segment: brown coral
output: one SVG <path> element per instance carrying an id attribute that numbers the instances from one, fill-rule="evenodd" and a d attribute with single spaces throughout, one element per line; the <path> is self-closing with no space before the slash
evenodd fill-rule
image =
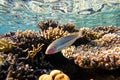
<path id="1" fill-rule="evenodd" d="M 63 31 L 68 31 L 69 33 L 78 32 L 79 30 L 75 28 L 75 24 L 64 24 L 66 25 L 62 25 L 58 27 L 63 29 Z"/>
<path id="2" fill-rule="evenodd" d="M 41 51 L 42 47 L 44 44 L 38 44 L 36 49 L 34 45 L 32 45 L 33 49 L 34 50 L 28 51 L 28 54 L 27 58 L 29 58 L 29 57 L 33 59 L 37 53 Z"/>
<path id="3" fill-rule="evenodd" d="M 38 23 L 38 27 L 43 31 L 48 29 L 49 27 L 56 28 L 58 26 L 58 22 L 56 21 L 50 20 L 46 20 L 48 21 L 43 21 Z"/>
<path id="4" fill-rule="evenodd" d="M 101 32 L 106 34 L 107 33 L 115 33 L 120 31 L 120 28 L 115 26 L 101 26 L 93 28 L 94 31 L 101 33 Z"/>

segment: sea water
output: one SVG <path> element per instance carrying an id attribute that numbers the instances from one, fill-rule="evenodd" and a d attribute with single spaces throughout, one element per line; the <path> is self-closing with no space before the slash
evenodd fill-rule
<path id="1" fill-rule="evenodd" d="M 107 26 L 111 26 L 111 25 L 119 27 L 120 25 L 120 0 L 81 0 L 0 0 L 0 34 L 8 33 L 9 32 L 13 31 L 22 30 L 24 31 L 28 29 L 35 31 L 39 31 L 37 25 L 40 21 L 44 21 L 48 19 L 51 19 L 59 22 L 59 24 L 75 23 L 73 24 L 75 24 L 77 28 L 84 27 L 88 27 Z"/>

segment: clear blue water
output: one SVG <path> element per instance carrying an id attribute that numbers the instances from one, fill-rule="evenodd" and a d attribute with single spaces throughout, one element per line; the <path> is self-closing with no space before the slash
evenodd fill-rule
<path id="1" fill-rule="evenodd" d="M 16 9 L 13 8 L 16 8 L 16 4 L 20 4 L 20 2 L 16 2 L 13 0 L 5 0 L 7 2 L 4 4 L 0 3 L 0 34 L 8 33 L 8 32 L 12 31 L 23 30 L 30 29 L 34 31 L 38 31 L 38 30 L 37 26 L 38 22 L 48 19 L 51 19 L 59 21 L 60 24 L 73 23 L 79 28 L 82 27 L 91 27 L 104 26 L 108 26 L 112 25 L 116 26 L 120 26 L 120 4 L 115 5 L 111 6 L 105 6 L 105 10 L 104 7 L 101 11 L 97 12 L 97 11 L 91 14 L 87 13 L 83 14 L 78 14 L 78 12 L 72 11 L 70 11 L 66 13 L 61 11 L 60 9 L 56 10 L 52 10 L 51 7 L 51 6 L 55 4 L 57 5 L 60 2 L 49 3 L 43 3 L 42 1 L 44 0 L 40 0 L 41 2 L 37 2 L 37 5 L 40 4 L 39 6 L 43 5 L 44 4 L 44 6 L 42 10 L 49 10 L 44 12 L 40 12 L 42 13 L 38 12 L 32 11 L 30 7 L 32 6 L 28 5 L 29 2 L 33 0 L 26 0 L 22 1 L 22 5 L 18 6 L 20 7 Z M 0 0 L 0 2 L 4 1 L 4 0 Z M 89 11 L 90 10 L 86 11 L 89 12 Z M 69 0 L 71 1 L 73 0 Z M 36 7 L 35 9 L 37 9 Z"/>

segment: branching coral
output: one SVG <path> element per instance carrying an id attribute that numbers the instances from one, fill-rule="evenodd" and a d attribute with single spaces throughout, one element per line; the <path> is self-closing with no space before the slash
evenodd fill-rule
<path id="1" fill-rule="evenodd" d="M 93 29 L 87 28 L 80 28 L 80 31 L 82 31 L 83 38 L 84 37 L 89 40 L 100 39 L 98 38 L 102 37 L 103 33 L 102 32 L 98 32 L 91 30 Z"/>
<path id="2" fill-rule="evenodd" d="M 51 20 L 46 20 L 48 21 L 43 21 L 38 23 L 38 27 L 43 31 L 48 29 L 49 27 L 56 28 L 58 26 L 58 22 Z"/>
<path id="3" fill-rule="evenodd" d="M 68 31 L 69 33 L 78 32 L 79 30 L 75 28 L 75 24 L 66 24 L 64 25 L 60 25 L 59 28 L 63 28 L 63 31 Z"/>
<path id="4" fill-rule="evenodd" d="M 23 31 L 20 30 L 15 33 L 16 37 L 20 38 L 25 37 L 30 38 L 28 37 L 33 37 L 38 36 L 38 33 L 36 32 L 30 31 L 32 30 L 27 30 L 23 32 Z"/>
<path id="5" fill-rule="evenodd" d="M 28 48 L 29 45 L 30 47 L 29 46 L 30 50 L 32 47 L 31 46 L 33 43 L 36 47 L 38 45 L 36 44 L 43 43 L 44 40 L 41 38 L 38 32 L 34 32 L 30 30 L 27 30 L 23 32 L 23 31 L 20 30 L 16 32 L 14 36 L 10 37 L 13 42 L 17 44 L 15 45 L 23 49 L 24 50 Z"/>
<path id="6" fill-rule="evenodd" d="M 70 79 L 66 74 L 59 70 L 52 70 L 50 73 L 50 75 L 46 74 L 41 75 L 39 78 L 39 80 L 70 80 Z"/>
<path id="7" fill-rule="evenodd" d="M 42 47 L 44 44 L 38 44 L 36 49 L 34 45 L 32 45 L 33 49 L 34 50 L 28 51 L 28 54 L 27 58 L 29 58 L 29 57 L 33 59 L 37 53 L 41 51 Z"/>
<path id="8" fill-rule="evenodd" d="M 59 25 L 57 21 L 49 20 L 46 21 L 43 21 L 38 23 L 38 29 L 39 27 L 41 31 L 48 30 L 49 27 L 56 28 L 58 27 L 60 30 L 62 27 L 63 31 L 68 31 L 70 33 L 74 32 L 78 32 L 78 29 L 75 28 L 75 24 L 69 23 L 71 24 Z"/>
<path id="9" fill-rule="evenodd" d="M 61 37 L 63 37 L 71 34 L 66 31 L 64 32 L 62 28 L 61 29 L 57 28 L 55 28 L 49 27 L 48 30 L 44 30 L 46 31 L 41 32 L 41 36 L 42 36 L 47 40 L 53 41 Z"/>
<path id="10" fill-rule="evenodd" d="M 3 51 L 4 52 L 12 49 L 14 45 L 14 43 L 13 42 L 8 40 L 4 38 L 3 37 L 0 41 L 0 51 Z"/>
<path id="11" fill-rule="evenodd" d="M 104 26 L 100 26 L 92 29 L 95 31 L 101 33 L 101 32 L 106 34 L 109 33 L 115 33 L 120 31 L 120 28 L 119 27 L 111 26 L 106 26 L 102 27 Z"/>

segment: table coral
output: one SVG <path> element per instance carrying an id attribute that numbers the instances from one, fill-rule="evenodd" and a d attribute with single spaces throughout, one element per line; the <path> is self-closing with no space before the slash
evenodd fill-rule
<path id="1" fill-rule="evenodd" d="M 111 70 L 119 68 L 120 64 L 120 50 L 119 52 L 120 48 L 120 35 L 119 30 L 116 29 L 118 27 L 114 28 L 110 29 L 112 28 L 107 27 L 109 28 L 105 28 L 106 32 L 97 31 L 99 32 L 97 32 L 95 31 L 99 36 L 100 37 L 95 37 L 96 34 L 91 34 L 93 33 L 94 33 L 94 32 L 94 30 L 92 30 L 93 32 L 92 33 L 88 33 L 91 32 L 91 31 L 91 29 L 82 29 L 80 30 L 84 30 L 83 37 L 83 38 L 91 38 L 90 40 L 87 44 L 82 44 L 82 43 L 78 46 L 71 47 L 67 47 L 67 48 L 62 50 L 63 55 L 67 58 L 69 59 L 72 58 L 74 59 L 75 63 L 79 65 L 80 67 L 90 69 L 95 68 L 93 69 L 97 68 L 101 68 L 104 69 Z M 93 37 L 94 35 L 94 38 L 92 38 L 90 37 Z M 101 29 L 99 30 L 102 30 L 102 27 Z M 98 34 L 100 33 L 101 35 Z M 115 30 L 111 30 L 113 29 Z M 104 29 L 104 26 L 103 28 Z M 96 30 L 97 28 L 95 29 Z M 108 29 L 110 30 L 107 30 Z M 111 32 L 112 31 L 112 34 Z M 71 57 L 68 57 L 69 56 Z"/>

